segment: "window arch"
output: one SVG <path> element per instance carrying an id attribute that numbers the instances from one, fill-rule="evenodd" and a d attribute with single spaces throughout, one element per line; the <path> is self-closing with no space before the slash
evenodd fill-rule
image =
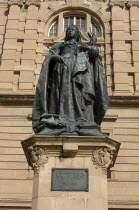
<path id="1" fill-rule="evenodd" d="M 95 34 L 97 37 L 101 37 L 101 32 L 99 27 L 93 20 L 91 23 L 91 32 Z"/>
<path id="2" fill-rule="evenodd" d="M 48 33 L 48 37 L 56 37 L 58 34 L 58 20 L 57 20 L 53 22 L 49 28 Z"/>
<path id="3" fill-rule="evenodd" d="M 88 31 L 89 33 L 91 29 L 92 34 L 93 32 L 97 37 L 101 37 L 102 35 L 102 31 L 101 33 L 102 28 L 99 24 L 95 17 L 90 17 L 92 16 L 85 13 L 81 14 L 82 13 L 78 14 L 74 13 L 75 14 L 66 14 L 62 13 L 62 15 L 55 17 L 54 21 L 52 22 L 51 23 L 48 30 L 48 37 L 56 37 L 64 32 L 69 25 L 75 25 L 79 28 L 84 30 L 86 32 Z"/>

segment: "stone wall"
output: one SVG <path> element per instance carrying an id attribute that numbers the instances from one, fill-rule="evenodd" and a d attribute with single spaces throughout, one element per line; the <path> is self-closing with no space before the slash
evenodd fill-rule
<path id="1" fill-rule="evenodd" d="M 33 173 L 27 164 L 20 142 L 33 134 L 31 123 L 31 112 L 34 93 L 40 72 L 42 63 L 45 56 L 49 52 L 47 47 L 64 40 L 64 33 L 62 29 L 63 14 L 76 12 L 78 13 L 82 11 L 87 16 L 87 29 L 89 32 L 90 16 L 95 18 L 100 25 L 102 32 L 102 37 L 98 38 L 98 44 L 104 65 L 107 82 L 108 90 L 111 97 L 111 104 L 102 124 L 102 131 L 110 136 L 109 137 L 121 142 L 121 148 L 115 165 L 111 170 L 111 177 L 108 184 L 109 192 L 109 207 L 122 208 L 139 209 L 139 203 L 138 199 L 139 191 L 139 177 L 138 179 L 139 167 L 139 106 L 139 1 L 122 2 L 116 1 L 96 1 L 82 0 L 50 1 L 28 0 L 24 1 L 20 0 L 0 0 L 0 64 L 0 141 L 0 194 L 1 208 L 5 206 L 15 206 L 21 208 L 30 208 L 31 204 L 32 184 Z M 54 38 L 48 37 L 48 28 L 56 16 L 60 19 L 58 32 L 58 36 Z M 89 40 L 86 32 L 81 31 L 83 43 L 87 43 Z"/>
<path id="2" fill-rule="evenodd" d="M 21 145 L 21 141 L 29 137 L 32 133 L 31 121 L 27 120 L 28 115 L 31 111 L 31 107 L 13 106 L 9 105 L 11 106 L 1 107 L 0 112 L 0 118 L 1 116 L 0 125 L 0 187 L 0 200 L 1 206 L 31 206 L 32 188 L 32 182 L 33 172 L 29 168 L 24 154 Z"/>
<path id="3" fill-rule="evenodd" d="M 115 86 L 114 90 L 114 95 L 139 95 L 138 91 L 139 91 L 138 87 L 139 69 L 139 28 L 138 30 L 139 24 L 139 6 L 138 8 L 139 3 L 135 2 L 119 2 L 119 3 L 115 1 L 110 3 L 112 8 L 111 12 L 112 16 L 112 33 L 113 55 L 113 62 L 114 82 L 114 86 Z"/>
<path id="4" fill-rule="evenodd" d="M 62 26 L 61 24 L 63 20 L 62 18 L 63 12 L 71 11 L 69 7 L 74 2 L 70 1 L 68 2 L 60 1 L 55 3 L 52 1 L 42 2 L 30 0 L 23 2 L 20 0 L 8 0 L 8 2 L 4 1 L 0 2 L 0 11 L 1 15 L 0 30 L 0 43 L 1 49 L 0 53 L 1 57 L 0 80 L 0 93 L 5 94 L 13 93 L 20 94 L 33 94 L 34 92 L 44 57 L 48 52 L 46 44 L 50 46 L 59 41 L 62 41 L 64 37 L 61 30 Z M 100 48 L 102 59 L 103 57 L 106 72 L 109 95 L 123 95 L 121 96 L 130 95 L 139 95 L 138 89 L 139 84 L 138 79 L 139 75 L 138 71 L 139 63 L 138 56 L 139 58 L 139 17 L 138 13 L 139 11 L 138 2 L 125 2 L 111 1 L 110 3 L 85 1 L 80 3 L 75 1 L 73 8 L 80 7 L 80 11 L 83 11 L 87 15 L 95 16 L 99 24 L 103 29 L 103 35 L 98 41 Z M 48 35 L 48 29 L 51 22 L 57 15 L 60 21 L 58 32 L 58 37 L 51 39 Z M 87 30 L 89 30 L 89 18 L 87 18 Z M 84 34 L 85 40 L 82 41 L 87 41 L 87 34 Z M 79 10 L 76 11 L 78 14 Z"/>

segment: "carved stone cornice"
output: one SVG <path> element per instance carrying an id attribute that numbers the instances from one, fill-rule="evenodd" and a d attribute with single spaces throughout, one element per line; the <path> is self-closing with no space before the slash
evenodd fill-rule
<path id="1" fill-rule="evenodd" d="M 113 206 L 115 209 L 115 206 L 118 206 L 118 208 L 121 208 L 119 207 L 120 205 L 122 210 L 123 206 L 124 206 L 124 209 L 127 204 L 128 207 L 132 205 L 133 206 L 134 206 L 134 208 L 132 207 L 132 209 L 136 209 L 135 207 L 138 206 L 139 204 L 139 200 L 134 199 L 136 200 L 128 200 L 130 199 L 126 200 L 121 200 L 123 199 L 119 200 L 114 200 L 116 199 L 112 200 L 109 200 L 108 203 L 111 208 Z"/>
<path id="2" fill-rule="evenodd" d="M 8 106 L 13 105 L 23 105 L 21 106 L 27 105 L 32 106 L 33 104 L 34 97 L 33 93 L 32 95 L 23 94 L 25 95 L 16 95 L 0 94 L 0 105 L 10 105 Z M 139 107 L 139 96 L 110 96 L 110 107 Z"/>
<path id="3" fill-rule="evenodd" d="M 26 149 L 25 154 L 26 152 L 26 157 L 28 160 L 29 166 L 33 169 L 34 173 L 38 173 L 39 172 L 39 168 L 48 162 L 48 150 L 47 152 L 46 148 L 42 148 L 38 146 L 34 145 L 36 146 L 31 146 Z"/>
<path id="4" fill-rule="evenodd" d="M 139 7 L 139 1 L 111 1 L 109 4 L 110 7 L 118 6 L 122 8 L 126 7 L 129 8 L 134 7 L 132 6 L 137 7 Z"/>
<path id="5" fill-rule="evenodd" d="M 26 94 L 22 95 L 18 94 L 20 95 L 16 95 L 12 94 L 14 95 L 6 94 L 0 94 L 0 105 L 16 105 L 14 106 L 19 105 L 28 105 L 32 106 L 34 98 L 34 95 L 28 95 Z"/>
<path id="6" fill-rule="evenodd" d="M 63 1 L 61 0 L 44 0 L 44 2 L 50 1 L 48 2 L 59 1 Z M 66 3 L 66 0 L 62 0 L 65 1 Z"/>
<path id="7" fill-rule="evenodd" d="M 106 2 L 106 0 L 96 0 L 98 2 Z M 95 0 L 85 0 L 88 2 L 94 2 Z"/>
<path id="8" fill-rule="evenodd" d="M 119 1 L 111 1 L 109 4 L 110 7 L 118 6 L 122 8 L 124 8 L 125 4 L 125 2 L 123 1 L 117 2 Z"/>
<path id="9" fill-rule="evenodd" d="M 111 168 L 113 166 L 114 150 L 110 148 L 106 147 L 102 148 L 96 150 L 92 152 L 92 161 L 95 166 L 96 164 L 96 167 L 101 167 L 103 172 L 106 174 L 107 174 L 107 169 Z"/>
<path id="10" fill-rule="evenodd" d="M 0 8 L 7 8 L 8 4 L 7 0 L 1 0 L 0 3 Z"/>
<path id="11" fill-rule="evenodd" d="M 26 0 L 26 4 L 25 2 L 26 6 L 34 5 L 39 7 L 41 2 L 40 0 Z"/>
<path id="12" fill-rule="evenodd" d="M 75 153 L 76 154 L 80 156 L 90 156 L 90 158 L 97 169 L 98 167 L 102 168 L 102 173 L 107 173 L 107 169 L 115 165 L 114 164 L 120 147 L 120 143 L 108 137 L 102 136 L 51 136 L 39 135 L 35 135 L 21 142 L 27 161 L 29 165 L 34 171 L 36 173 L 40 172 L 42 171 L 38 169 L 48 162 L 48 152 L 50 158 L 54 156 L 57 157 L 75 157 Z"/>
<path id="13" fill-rule="evenodd" d="M 34 171 L 36 173 L 40 172 L 42 171 L 38 169 L 48 162 L 48 152 L 50 158 L 54 156 L 57 157 L 67 158 L 70 157 L 75 157 L 76 155 L 83 156 L 90 156 L 90 158 L 95 165 L 97 167 L 101 167 L 103 172 L 106 174 L 107 170 L 108 169 L 114 165 L 120 146 L 120 143 L 108 137 L 102 136 L 50 136 L 42 135 L 36 134 L 38 135 L 34 135 L 27 139 L 21 142 L 27 161 L 29 165 Z"/>
<path id="14" fill-rule="evenodd" d="M 110 107 L 139 107 L 139 96 L 110 96 Z"/>
<path id="15" fill-rule="evenodd" d="M 23 5 L 23 1 L 21 0 L 8 0 L 8 4 L 9 6 L 16 5 L 22 7 Z"/>
<path id="16" fill-rule="evenodd" d="M 31 5 L 40 6 L 40 2 L 41 4 L 40 0 L 8 0 L 8 4 L 9 6 L 16 5 L 21 6 L 19 7 L 26 6 L 27 7 Z"/>
<path id="17" fill-rule="evenodd" d="M 127 8 L 135 7 L 139 7 L 139 1 L 137 2 L 129 2 L 131 1 L 127 2 L 126 7 L 127 5 Z"/>

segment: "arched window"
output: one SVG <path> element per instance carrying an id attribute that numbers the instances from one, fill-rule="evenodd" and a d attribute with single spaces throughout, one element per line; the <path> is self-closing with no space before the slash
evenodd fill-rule
<path id="1" fill-rule="evenodd" d="M 48 31 L 48 37 L 56 37 L 58 33 L 58 22 L 56 19 L 56 21 L 52 23 Z"/>
<path id="2" fill-rule="evenodd" d="M 64 19 L 64 30 L 66 30 L 66 28 L 70 25 L 75 25 L 79 28 L 81 28 L 85 30 L 86 28 L 86 20 L 84 16 L 78 15 L 67 15 L 69 16 L 65 16 Z"/>
<path id="3" fill-rule="evenodd" d="M 63 16 L 63 30 L 61 30 L 61 33 L 66 30 L 68 26 L 72 25 L 76 25 L 79 28 L 85 30 L 83 31 L 87 31 L 87 26 L 86 17 L 85 15 L 73 14 L 69 14 L 71 15 L 67 15 Z M 51 24 L 48 31 L 48 37 L 56 37 L 58 34 L 58 30 L 59 18 L 57 17 Z M 91 32 L 95 34 L 97 37 L 101 37 L 101 30 L 98 24 L 92 19 L 90 22 L 89 26 L 91 30 Z M 62 23 L 62 18 L 61 21 L 60 23 Z"/>
<path id="4" fill-rule="evenodd" d="M 101 32 L 99 26 L 93 21 L 92 20 L 91 27 L 91 32 L 95 34 L 97 37 L 101 37 Z"/>

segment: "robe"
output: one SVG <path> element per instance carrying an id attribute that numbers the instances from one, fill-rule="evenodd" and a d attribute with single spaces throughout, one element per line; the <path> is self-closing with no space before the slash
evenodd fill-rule
<path id="1" fill-rule="evenodd" d="M 40 75 L 36 89 L 33 108 L 33 128 L 36 133 L 48 135 L 61 135 L 66 132 L 74 135 L 101 135 L 100 129 L 100 125 L 109 105 L 109 99 L 107 91 L 105 76 L 103 72 L 103 67 L 100 60 L 98 56 L 94 59 L 95 58 L 91 59 L 87 51 L 79 50 L 77 49 L 78 43 L 71 45 L 67 42 L 63 43 L 59 43 L 53 46 L 53 48 L 45 59 L 43 63 Z M 63 58 L 63 63 L 54 62 L 52 59 L 54 53 L 58 54 Z"/>

